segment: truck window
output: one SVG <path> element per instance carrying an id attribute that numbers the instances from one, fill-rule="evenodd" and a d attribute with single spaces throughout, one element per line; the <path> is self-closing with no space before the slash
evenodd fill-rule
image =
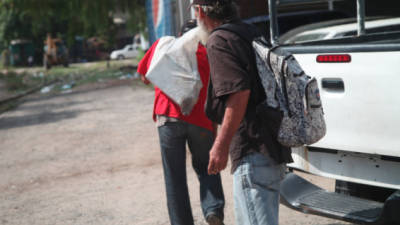
<path id="1" fill-rule="evenodd" d="M 290 39 L 286 42 L 284 43 L 299 43 L 309 41 L 325 39 L 323 38 L 328 34 L 326 33 L 314 33 L 312 34 L 307 34 L 296 36 Z"/>
<path id="2" fill-rule="evenodd" d="M 369 34 L 373 34 L 387 32 L 391 32 L 400 31 L 400 24 L 396 25 L 395 25 L 380 27 L 368 29 L 366 29 L 366 33 Z M 352 31 L 341 34 L 338 34 L 337 37 L 344 37 L 357 35 L 357 31 Z"/>

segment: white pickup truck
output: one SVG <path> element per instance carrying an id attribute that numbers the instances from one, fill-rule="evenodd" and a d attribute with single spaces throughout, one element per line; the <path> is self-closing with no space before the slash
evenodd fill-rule
<path id="1" fill-rule="evenodd" d="M 292 208 L 306 213 L 310 213 L 362 224 L 380 224 L 391 225 L 400 224 L 400 62 L 400 31 L 394 31 L 372 34 L 364 33 L 364 22 L 362 14 L 359 18 L 358 35 L 330 40 L 325 40 L 306 42 L 296 45 L 281 46 L 293 54 L 307 74 L 316 77 L 319 83 L 327 127 L 327 133 L 325 137 L 314 145 L 293 149 L 294 163 L 290 164 L 290 168 L 329 178 L 336 179 L 336 192 L 329 192 L 318 187 L 293 173 L 288 173 L 282 184 L 281 199 L 283 203 Z M 273 23 L 271 22 L 271 37 L 275 37 Z M 359 6 L 362 10 L 364 2 L 359 0 Z M 273 21 L 274 13 L 269 11 Z M 274 1 L 269 0 L 270 5 Z"/>

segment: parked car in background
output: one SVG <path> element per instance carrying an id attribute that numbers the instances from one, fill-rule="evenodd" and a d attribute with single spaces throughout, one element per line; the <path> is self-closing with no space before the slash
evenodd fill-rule
<path id="1" fill-rule="evenodd" d="M 104 39 L 97 37 L 92 37 L 86 40 L 86 59 L 89 61 L 95 61 L 104 60 L 108 60 L 110 56 L 109 55 L 106 47 L 106 42 Z"/>
<path id="2" fill-rule="evenodd" d="M 30 40 L 18 39 L 14 39 L 16 40 L 12 40 L 9 47 L 9 51 L 4 55 L 9 58 L 5 60 L 6 64 L 8 64 L 12 66 L 29 66 L 33 63 L 34 51 L 34 45 L 32 41 Z"/>
<path id="3" fill-rule="evenodd" d="M 130 45 L 126 45 L 123 49 L 117 50 L 112 51 L 110 57 L 111 59 L 115 59 L 120 60 L 128 58 L 133 58 L 137 56 L 140 48 L 139 45 L 133 44 L 128 44 Z"/>
<path id="4" fill-rule="evenodd" d="M 345 19 L 343 20 L 336 20 L 308 25 L 302 26 L 290 31 L 283 35 L 279 39 L 280 44 L 289 44 L 302 43 L 312 41 L 334 39 L 353 36 L 357 35 L 357 24 L 355 19 Z M 395 18 L 389 18 L 371 19 L 365 22 L 366 33 L 369 34 L 387 32 L 400 31 L 400 17 Z"/>

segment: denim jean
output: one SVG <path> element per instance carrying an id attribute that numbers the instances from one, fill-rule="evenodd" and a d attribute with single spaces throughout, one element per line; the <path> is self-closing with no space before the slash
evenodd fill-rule
<path id="1" fill-rule="evenodd" d="M 171 225 L 194 225 L 190 203 L 187 183 L 186 168 L 186 142 L 192 155 L 192 166 L 197 175 L 200 185 L 200 195 L 202 211 L 205 217 L 211 214 L 215 214 L 223 219 L 223 210 L 225 202 L 220 175 L 208 175 L 207 171 L 209 158 L 209 152 L 212 146 L 214 139 L 213 133 L 209 130 L 181 121 L 176 122 L 167 122 L 158 129 L 164 173 L 168 209 Z"/>
<path id="2" fill-rule="evenodd" d="M 280 184 L 284 176 L 285 170 L 285 164 L 276 164 L 271 158 L 260 153 L 256 153 L 251 153 L 242 159 L 234 173 L 233 187 L 235 211 L 235 219 L 237 225 L 278 225 L 279 207 L 279 196 Z"/>

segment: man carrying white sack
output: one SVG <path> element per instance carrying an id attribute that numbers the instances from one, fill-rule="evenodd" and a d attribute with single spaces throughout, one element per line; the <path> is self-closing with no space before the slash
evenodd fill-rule
<path id="1" fill-rule="evenodd" d="M 224 214 L 223 209 L 225 203 L 220 174 L 210 175 L 207 172 L 209 157 L 209 151 L 213 143 L 216 131 L 212 123 L 205 115 L 204 110 L 204 106 L 206 98 L 209 75 L 209 69 L 205 47 L 200 43 L 198 43 L 196 54 L 197 62 L 197 69 L 201 79 L 202 86 L 196 102 L 188 115 L 183 115 L 178 104 L 175 102 L 155 85 L 155 98 L 153 112 L 153 118 L 157 124 L 163 165 L 169 216 L 172 225 L 194 225 L 188 191 L 186 173 L 186 143 L 188 144 L 192 157 L 192 165 L 198 177 L 200 185 L 200 197 L 202 210 L 207 222 L 211 225 L 222 225 Z M 151 47 L 138 65 L 138 72 L 141 76 L 143 82 L 148 85 L 149 81 L 145 77 L 151 65 L 153 57 L 157 52 L 157 46 L 160 40 L 157 40 Z M 196 26 L 195 21 L 191 20 L 186 23 L 182 28 L 181 34 Z M 165 76 L 171 75 L 170 71 L 165 71 Z M 174 87 L 179 90 L 182 87 Z"/>

